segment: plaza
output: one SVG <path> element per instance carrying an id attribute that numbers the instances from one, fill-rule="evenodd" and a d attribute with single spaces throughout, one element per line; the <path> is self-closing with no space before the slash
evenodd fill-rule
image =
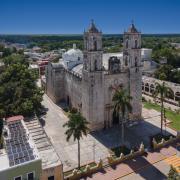
<path id="1" fill-rule="evenodd" d="M 55 149 L 61 160 L 63 165 L 63 171 L 67 171 L 77 167 L 77 152 L 78 154 L 77 147 L 77 142 L 73 142 L 73 137 L 68 143 L 66 140 L 66 135 L 64 134 L 66 130 L 62 125 L 69 120 L 63 110 L 57 105 L 52 102 L 45 94 L 44 96 L 43 104 L 47 110 L 47 113 L 42 118 L 44 121 L 43 127 L 46 133 Z M 81 165 L 84 165 L 95 160 L 96 162 L 101 158 L 104 162 L 109 154 L 109 149 L 115 147 L 119 146 L 121 143 L 121 131 L 120 126 L 116 126 L 106 130 L 102 130 L 91 132 L 87 137 L 83 137 L 80 141 L 81 150 Z M 125 143 L 128 147 L 132 147 L 139 146 L 142 141 L 146 147 L 144 148 L 149 148 L 150 142 L 150 136 L 154 135 L 160 132 L 160 113 L 154 110 L 147 110 L 143 108 L 142 112 L 144 119 L 138 123 L 130 124 L 126 127 L 125 132 Z M 170 134 L 176 135 L 176 131 L 173 130 L 167 127 L 167 133 L 172 133 Z"/>

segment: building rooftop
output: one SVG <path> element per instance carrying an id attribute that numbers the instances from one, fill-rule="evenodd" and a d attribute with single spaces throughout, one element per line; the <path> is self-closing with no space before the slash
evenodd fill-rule
<path id="1" fill-rule="evenodd" d="M 35 160 L 39 159 L 38 151 L 37 150 L 33 142 L 25 125 L 23 120 L 23 116 L 16 116 L 8 118 L 7 119 L 5 123 L 3 133 L 4 131 L 4 144 L 5 148 L 1 150 L 0 157 L 0 162 L 4 162 L 0 164 L 0 170 L 6 169 L 9 168 L 31 162 Z"/>
<path id="2" fill-rule="evenodd" d="M 36 117 L 33 118 L 25 119 L 25 124 L 29 131 L 36 146 L 39 153 L 39 155 L 42 161 L 42 169 L 46 169 L 48 168 L 55 167 L 62 164 L 60 158 L 54 148 L 49 138 L 46 134 L 44 130 Z"/>

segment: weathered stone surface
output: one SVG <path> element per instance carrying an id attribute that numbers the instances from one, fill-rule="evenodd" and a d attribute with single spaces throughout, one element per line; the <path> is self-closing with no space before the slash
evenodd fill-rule
<path id="1" fill-rule="evenodd" d="M 122 88 L 126 90 L 132 98 L 131 103 L 133 108 L 131 115 L 126 111 L 126 116 L 133 120 L 141 119 L 142 106 L 141 101 L 142 94 L 141 93 L 142 76 L 141 63 L 141 34 L 138 32 L 133 33 L 127 31 L 124 35 L 123 63 L 118 60 L 118 57 L 111 57 L 108 61 L 108 70 L 105 70 L 103 63 L 102 34 L 100 31 L 87 31 L 84 35 L 84 41 L 83 62 L 82 67 L 78 66 L 82 69 L 78 73 L 68 69 L 60 63 L 49 63 L 46 73 L 46 93 L 55 103 L 63 100 L 66 101 L 69 106 L 73 107 L 80 111 L 83 115 L 90 123 L 89 125 L 91 130 L 94 130 L 111 127 L 113 123 L 113 105 L 112 98 L 117 88 Z"/>

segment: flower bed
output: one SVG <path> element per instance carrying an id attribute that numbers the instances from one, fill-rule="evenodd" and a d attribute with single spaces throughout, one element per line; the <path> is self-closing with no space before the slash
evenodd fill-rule
<path id="1" fill-rule="evenodd" d="M 133 150 L 129 151 L 131 152 L 125 155 L 122 153 L 121 153 L 119 157 L 115 156 L 116 155 L 111 155 L 108 157 L 108 161 L 109 165 L 115 165 L 129 159 L 131 159 L 137 156 L 144 154 L 144 151 L 145 153 L 143 142 L 140 146 L 139 150 L 136 151 L 136 152 Z M 128 150 L 124 148 L 122 149 L 121 147 L 119 151 L 124 150 L 126 152 L 128 152 Z"/>
<path id="2" fill-rule="evenodd" d="M 117 147 L 111 149 L 111 150 L 113 153 L 115 157 L 120 157 L 120 155 L 122 152 L 125 156 L 126 155 L 130 153 L 130 150 L 125 146 L 119 146 Z"/>
<path id="3" fill-rule="evenodd" d="M 163 137 L 159 142 L 159 138 L 158 141 L 158 143 L 154 137 L 152 141 L 152 145 L 153 149 L 156 149 L 161 148 L 172 143 L 177 141 L 180 140 L 180 132 L 179 134 L 178 132 L 176 137 L 170 136 L 169 137 L 169 138 L 164 139 Z"/>

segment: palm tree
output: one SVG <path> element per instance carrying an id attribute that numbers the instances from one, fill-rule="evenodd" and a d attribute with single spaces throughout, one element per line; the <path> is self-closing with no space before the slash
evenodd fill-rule
<path id="1" fill-rule="evenodd" d="M 159 97 L 161 102 L 161 135 L 162 133 L 163 122 L 165 115 L 164 102 L 166 97 L 171 94 L 173 93 L 172 89 L 166 86 L 164 81 L 162 84 L 160 84 L 156 82 L 155 85 L 156 85 L 155 90 L 153 94 L 154 98 L 155 98 Z"/>
<path id="2" fill-rule="evenodd" d="M 82 117 L 82 115 L 78 112 L 76 113 L 70 114 L 69 117 L 69 121 L 64 124 L 63 127 L 67 127 L 67 129 L 65 133 L 67 137 L 67 140 L 68 142 L 72 135 L 74 139 L 75 142 L 77 139 L 78 143 L 78 167 L 80 170 L 80 139 L 81 139 L 83 135 L 87 136 L 87 131 L 88 133 L 89 128 L 87 127 L 88 123 L 84 117 Z"/>
<path id="3" fill-rule="evenodd" d="M 114 111 L 119 117 L 119 121 L 120 123 L 120 119 L 122 115 L 121 126 L 122 132 L 121 136 L 122 140 L 122 144 L 124 145 L 124 126 L 125 112 L 127 111 L 131 112 L 132 111 L 132 107 L 130 103 L 130 100 L 133 98 L 127 94 L 125 90 L 119 89 L 117 89 L 114 95 L 112 100 L 114 103 Z"/>

